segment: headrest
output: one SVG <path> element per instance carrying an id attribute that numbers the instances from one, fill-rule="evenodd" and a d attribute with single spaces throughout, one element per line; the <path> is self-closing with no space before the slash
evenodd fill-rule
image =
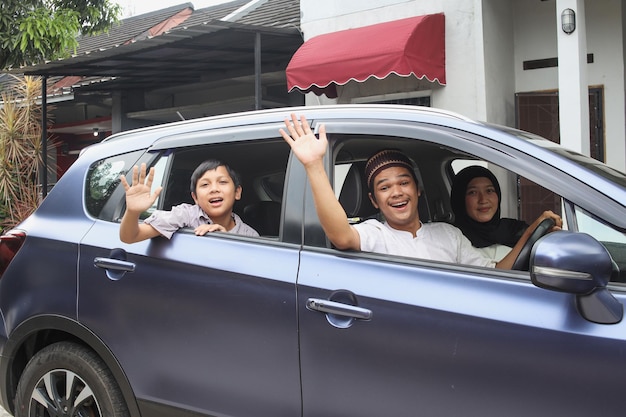
<path id="1" fill-rule="evenodd" d="M 349 219 L 358 218 L 361 220 L 376 214 L 377 210 L 371 203 L 368 196 L 368 191 L 366 181 L 364 174 L 365 162 L 354 162 L 349 169 L 341 189 L 339 197 L 339 201 L 346 212 Z"/>

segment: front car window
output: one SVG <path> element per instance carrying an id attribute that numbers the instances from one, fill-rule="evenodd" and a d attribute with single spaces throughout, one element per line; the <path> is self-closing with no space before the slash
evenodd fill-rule
<path id="1" fill-rule="evenodd" d="M 616 271 L 619 270 L 619 274 L 615 274 L 611 277 L 611 281 L 617 282 L 626 283 L 626 234 L 607 224 L 581 208 L 576 207 L 575 212 L 578 232 L 589 234 L 601 243 L 607 249 L 616 265 Z"/>
<path id="2" fill-rule="evenodd" d="M 549 163 L 541 161 L 533 155 L 525 155 L 516 150 L 507 151 L 507 145 L 495 145 L 487 139 L 476 136 L 456 134 L 444 138 L 430 132 L 423 133 L 403 127 L 371 124 L 366 129 L 369 133 L 353 134 L 337 132 L 341 129 L 336 127 L 329 135 L 333 161 L 330 168 L 331 184 L 351 223 L 357 223 L 370 218 L 382 219 L 369 204 L 366 184 L 354 172 L 375 152 L 385 148 L 399 149 L 406 154 L 415 162 L 421 193 L 419 200 L 420 219 L 423 223 L 434 222 L 455 223 L 450 201 L 451 182 L 456 172 L 469 165 L 479 165 L 490 169 L 498 179 L 502 191 L 501 216 L 532 224 L 544 211 L 551 210 L 563 218 L 563 229 L 577 232 L 576 215 L 564 208 L 579 202 L 576 198 L 583 198 L 579 184 L 589 180 L 588 187 L 622 187 L 626 182 L 626 176 L 597 161 L 565 150 L 549 141 L 524 132 L 506 128 L 502 130 L 539 145 L 544 149 L 554 152 L 555 158 L 542 154 Z M 594 230 L 596 239 L 604 244 L 615 258 L 620 259 L 624 242 L 624 233 L 610 226 L 611 222 L 601 222 L 603 227 L 585 223 L 581 216 L 578 226 Z M 558 168 L 571 166 L 564 158 L 581 166 L 581 178 L 569 172 L 569 168 Z M 623 264 L 620 269 L 626 270 L 626 259 Z M 545 166 L 550 172 L 544 171 L 540 166 Z M 607 190 L 596 188 L 600 193 Z M 393 131 L 397 132 L 396 136 L 389 134 Z"/>

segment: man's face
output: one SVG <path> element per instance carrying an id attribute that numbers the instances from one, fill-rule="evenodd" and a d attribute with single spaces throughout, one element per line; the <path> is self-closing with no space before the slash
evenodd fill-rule
<path id="1" fill-rule="evenodd" d="M 241 187 L 236 187 L 225 166 L 219 166 L 215 169 L 206 171 L 199 179 L 196 185 L 195 192 L 191 194 L 195 201 L 213 221 L 223 216 L 230 216 L 235 201 L 241 199 Z"/>
<path id="2" fill-rule="evenodd" d="M 370 198 L 374 206 L 380 210 L 387 222 L 392 228 L 411 232 L 415 233 L 420 224 L 418 209 L 418 200 L 420 192 L 416 183 L 413 177 L 408 169 L 404 167 L 389 167 L 377 174 L 373 182 L 373 192 L 375 199 L 370 193 Z"/>

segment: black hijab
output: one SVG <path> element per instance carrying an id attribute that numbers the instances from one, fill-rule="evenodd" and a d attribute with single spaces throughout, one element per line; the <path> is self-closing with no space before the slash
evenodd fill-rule
<path id="1" fill-rule="evenodd" d="M 455 216 L 454 225 L 458 227 L 474 246 L 480 248 L 489 246 L 495 244 L 500 244 L 512 247 L 515 245 L 523 233 L 528 226 L 524 221 L 508 218 L 500 219 L 500 213 L 501 191 L 498 181 L 492 172 L 481 166 L 470 166 L 465 168 L 455 175 L 452 186 L 451 193 L 451 206 Z M 472 180 L 477 177 L 486 177 L 491 181 L 496 191 L 498 198 L 498 207 L 496 212 L 491 220 L 483 223 L 475 221 L 467 215 L 465 204 L 465 197 L 468 184 Z"/>

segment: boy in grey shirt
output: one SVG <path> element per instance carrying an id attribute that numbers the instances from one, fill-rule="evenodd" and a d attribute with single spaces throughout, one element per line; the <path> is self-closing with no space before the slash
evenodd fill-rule
<path id="1" fill-rule="evenodd" d="M 132 185 L 128 184 L 125 176 L 121 176 L 121 181 L 126 191 L 126 209 L 120 225 L 120 240 L 126 243 L 134 243 L 161 235 L 169 239 L 176 230 L 185 227 L 193 227 L 196 235 L 204 235 L 210 232 L 218 231 L 234 233 L 250 236 L 259 236 L 255 230 L 243 222 L 239 216 L 232 211 L 235 201 L 241 199 L 242 187 L 237 173 L 224 163 L 217 160 L 207 160 L 198 166 L 191 177 L 191 194 L 195 204 L 184 203 L 173 207 L 170 211 L 157 210 L 142 223 L 138 222 L 140 215 L 154 203 L 162 191 L 162 187 L 158 187 L 152 194 L 151 188 L 154 177 L 154 167 L 146 174 L 146 164 L 133 168 Z"/>

